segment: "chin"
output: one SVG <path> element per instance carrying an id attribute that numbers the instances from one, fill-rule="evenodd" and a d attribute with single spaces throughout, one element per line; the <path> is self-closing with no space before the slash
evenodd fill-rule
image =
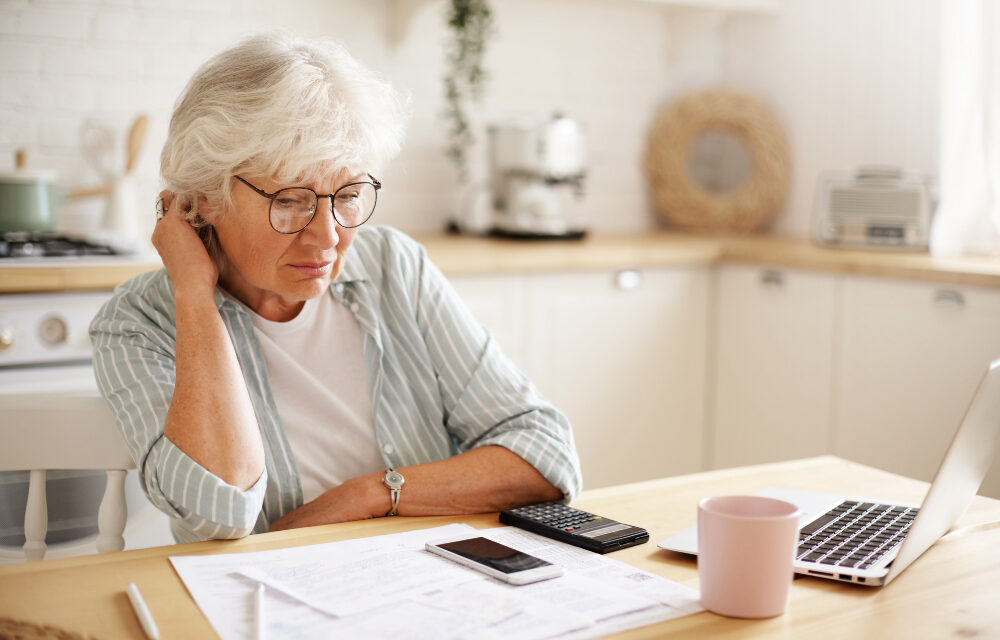
<path id="1" fill-rule="evenodd" d="M 331 282 L 331 278 L 326 278 L 313 280 L 302 283 L 299 289 L 299 299 L 304 300 L 317 298 L 324 294 L 329 289 Z"/>

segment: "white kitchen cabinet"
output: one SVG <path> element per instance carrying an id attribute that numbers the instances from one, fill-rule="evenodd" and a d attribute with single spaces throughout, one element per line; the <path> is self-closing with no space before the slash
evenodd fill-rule
<path id="1" fill-rule="evenodd" d="M 528 303 L 530 315 L 528 371 L 544 394 L 566 413 L 572 423 L 583 467 L 585 488 L 593 488 L 696 471 L 702 469 L 705 372 L 708 316 L 708 271 L 700 268 L 663 269 L 566 273 L 532 276 L 528 281 Z"/>
<path id="2" fill-rule="evenodd" d="M 572 421 L 588 488 L 688 472 L 833 453 L 863 463 L 929 481 L 989 360 L 1000 356 L 1000 290 L 729 263 L 716 268 L 660 268 L 641 271 L 592 271 L 546 274 L 453 276 L 451 280 L 474 313 L 493 333 L 503 350 Z M 1000 467 L 997 463 L 981 492 L 1000 498 Z"/>
<path id="3" fill-rule="evenodd" d="M 530 376 L 542 394 L 568 415 L 571 422 L 584 471 L 585 487 L 591 488 L 702 470 L 708 309 L 708 272 L 704 269 L 663 269 L 492 276 L 453 276 L 449 279 L 472 312 L 491 332 L 509 357 Z"/>
<path id="4" fill-rule="evenodd" d="M 719 468 L 828 454 L 832 443 L 830 412 L 836 290 L 837 279 L 829 274 L 758 266 L 726 265 L 716 271 L 716 282 L 713 413 L 709 435 L 712 444 L 710 466 Z"/>
<path id="5" fill-rule="evenodd" d="M 935 471 L 990 360 L 1000 357 L 1000 292 L 990 289 L 952 286 L 855 276 L 842 279 L 841 337 L 836 376 L 837 400 L 834 451 L 837 455 L 908 476 L 929 480 Z M 1000 465 L 995 463 L 982 492 L 1000 498 Z"/>
<path id="6" fill-rule="evenodd" d="M 526 332 L 531 323 L 524 302 L 524 276 L 512 275 L 476 275 L 474 276 L 450 276 L 449 280 L 472 313 L 492 334 L 497 343 L 508 357 L 520 368 L 524 369 L 526 365 Z"/>

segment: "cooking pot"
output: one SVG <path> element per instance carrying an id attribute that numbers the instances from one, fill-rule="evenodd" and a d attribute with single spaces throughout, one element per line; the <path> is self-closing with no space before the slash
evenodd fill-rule
<path id="1" fill-rule="evenodd" d="M 0 173 L 0 232 L 26 232 L 49 231 L 54 228 L 57 217 L 57 207 L 66 197 L 66 193 L 55 185 L 55 172 L 39 170 L 19 170 Z"/>

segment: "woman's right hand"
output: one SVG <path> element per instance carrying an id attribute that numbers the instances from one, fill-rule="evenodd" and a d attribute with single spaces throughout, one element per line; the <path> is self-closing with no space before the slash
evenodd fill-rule
<path id="1" fill-rule="evenodd" d="M 212 296 L 219 277 L 219 273 L 216 265 L 209 255 L 197 232 L 187 221 L 181 204 L 173 192 L 165 190 L 159 194 L 166 214 L 157 220 L 152 236 L 152 243 L 158 252 L 173 284 L 175 296 L 180 292 L 188 293 L 196 296 L 205 295 Z"/>

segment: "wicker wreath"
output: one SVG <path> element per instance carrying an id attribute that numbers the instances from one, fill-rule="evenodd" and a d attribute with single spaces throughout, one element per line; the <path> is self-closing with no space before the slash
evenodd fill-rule
<path id="1" fill-rule="evenodd" d="M 41 625 L 5 618 L 0 618 L 0 639 L 25 640 L 88 640 L 88 638 L 78 633 L 47 625 Z"/>
<path id="2" fill-rule="evenodd" d="M 786 137 L 776 117 L 759 99 L 730 90 L 712 89 L 682 98 L 662 111 L 654 123 L 645 156 L 645 166 L 658 215 L 666 222 L 686 230 L 700 232 L 746 232 L 761 228 L 772 220 L 784 202 L 788 186 L 789 155 Z M 719 194 L 709 191 L 689 175 L 688 158 L 692 145 L 704 132 L 721 130 L 734 134 L 745 144 L 751 159 L 751 170 L 739 187 Z"/>

